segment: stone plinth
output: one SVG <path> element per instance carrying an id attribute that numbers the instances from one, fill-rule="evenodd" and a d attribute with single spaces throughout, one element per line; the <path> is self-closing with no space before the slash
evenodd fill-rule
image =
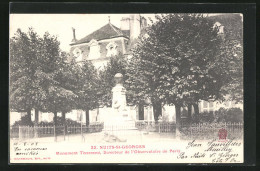
<path id="1" fill-rule="evenodd" d="M 114 132 L 122 130 L 135 130 L 135 123 L 131 117 L 129 113 L 131 113 L 127 110 L 126 105 L 126 89 L 123 87 L 122 80 L 123 75 L 119 73 L 115 75 L 115 80 L 116 84 L 114 88 L 113 86 L 112 92 L 113 96 L 112 97 L 112 113 L 109 114 L 109 119 L 106 119 L 104 122 L 104 131 L 112 132 L 114 135 Z"/>
<path id="2" fill-rule="evenodd" d="M 117 111 L 115 110 L 113 111 L 116 111 L 108 115 L 111 117 L 105 121 L 104 122 L 104 131 L 111 131 L 128 130 L 136 130 L 137 128 L 135 126 L 135 122 L 128 114 L 130 113 L 127 110 L 122 113 L 117 113 Z"/>

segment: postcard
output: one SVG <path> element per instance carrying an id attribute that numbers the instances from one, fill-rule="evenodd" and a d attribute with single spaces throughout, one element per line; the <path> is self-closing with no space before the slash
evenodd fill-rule
<path id="1" fill-rule="evenodd" d="M 25 163 L 212 163 L 244 163 L 243 62 L 243 13 L 169 13 L 89 14 L 19 14 L 11 13 L 10 17 L 9 94 L 9 144 L 10 164 Z"/>

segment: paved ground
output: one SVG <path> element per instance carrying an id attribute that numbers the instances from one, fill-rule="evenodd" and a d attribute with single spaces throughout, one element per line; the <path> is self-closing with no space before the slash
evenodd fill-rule
<path id="1" fill-rule="evenodd" d="M 64 137 L 63 135 L 57 136 L 57 142 L 61 142 L 80 143 L 78 142 L 87 143 L 109 143 L 117 142 L 138 143 L 142 143 L 154 141 L 153 142 L 171 141 L 175 139 L 175 135 L 172 133 L 163 133 L 159 134 L 158 132 L 149 132 L 134 130 L 125 130 L 123 131 L 105 132 L 91 133 L 80 135 L 82 134 L 67 135 Z M 55 138 L 53 137 L 43 137 L 41 138 L 28 139 L 24 141 L 51 142 L 55 142 Z"/>

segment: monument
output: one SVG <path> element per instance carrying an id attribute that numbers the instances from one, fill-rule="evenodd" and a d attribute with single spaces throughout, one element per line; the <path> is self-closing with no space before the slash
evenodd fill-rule
<path id="1" fill-rule="evenodd" d="M 109 119 L 105 120 L 104 123 L 104 131 L 111 131 L 130 130 L 134 130 L 138 129 L 135 126 L 135 122 L 130 115 L 127 107 L 126 98 L 126 90 L 123 85 L 123 76 L 121 73 L 117 73 L 114 77 L 115 83 L 115 85 L 112 90 L 112 106 L 113 112 L 111 113 L 109 113 Z"/>
<path id="2" fill-rule="evenodd" d="M 112 107 L 116 113 L 122 117 L 122 118 L 127 119 L 128 119 L 128 113 L 126 109 L 126 90 L 123 86 L 123 75 L 121 73 L 117 73 L 114 77 L 116 85 L 115 86 L 112 90 L 113 97 L 112 98 Z"/>

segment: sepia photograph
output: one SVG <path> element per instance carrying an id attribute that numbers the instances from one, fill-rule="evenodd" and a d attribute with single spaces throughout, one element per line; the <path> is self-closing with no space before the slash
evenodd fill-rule
<path id="1" fill-rule="evenodd" d="M 107 14 L 19 14 L 11 13 L 9 17 L 10 22 L 9 31 L 9 148 L 10 164 L 23 163 L 244 163 L 244 130 L 243 53 L 243 14 L 239 13 L 151 13 Z"/>

